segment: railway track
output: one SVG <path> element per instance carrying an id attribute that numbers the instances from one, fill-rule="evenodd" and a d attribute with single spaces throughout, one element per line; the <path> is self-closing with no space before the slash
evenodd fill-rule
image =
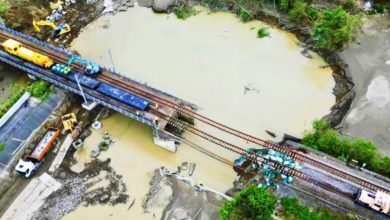
<path id="1" fill-rule="evenodd" d="M 331 166 L 309 157 L 299 152 L 294 151 L 274 143 L 267 141 L 261 139 L 242 132 L 201 115 L 189 109 L 171 101 L 160 97 L 137 87 L 124 82 L 117 76 L 113 76 L 106 71 L 103 71 L 97 78 L 102 81 L 115 85 L 125 90 L 145 98 L 154 102 L 171 108 L 180 114 L 189 117 L 191 117 L 227 133 L 244 140 L 266 148 L 275 150 L 283 153 L 299 161 L 307 163 L 347 180 L 359 185 L 375 191 L 380 190 L 390 194 L 390 190 L 386 189 L 366 180 Z M 245 150 L 208 134 L 193 127 L 175 118 L 174 119 L 169 116 L 163 115 L 160 111 L 155 111 L 154 114 L 167 121 L 171 125 L 180 129 L 186 130 L 209 141 L 241 155 L 245 154 Z M 67 63 L 68 56 L 63 54 L 59 54 L 39 46 L 33 45 L 27 40 L 19 37 L 16 37 L 6 32 L 0 32 L 0 41 L 4 41 L 10 38 L 20 41 L 27 48 L 51 57 L 56 63 Z M 292 172 L 292 175 L 311 182 L 308 177 L 301 173 L 297 173 L 288 169 L 288 172 Z M 72 67 L 80 71 L 84 71 L 84 66 L 73 62 Z M 283 170 L 284 168 L 276 164 L 276 168 Z"/>

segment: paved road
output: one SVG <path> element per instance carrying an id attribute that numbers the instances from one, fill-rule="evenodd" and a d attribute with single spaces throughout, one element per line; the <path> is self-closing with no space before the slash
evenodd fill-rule
<path id="1" fill-rule="evenodd" d="M 33 99 L 29 99 L 27 107 L 21 107 L 18 111 L 4 126 L 0 128 L 0 143 L 6 144 L 4 152 L 0 152 L 0 173 L 4 170 L 15 154 L 19 151 L 21 147 L 23 142 L 28 138 L 33 131 L 43 123 L 64 97 L 62 93 L 53 94 L 52 94 L 46 99 L 42 103 L 38 103 Z"/>

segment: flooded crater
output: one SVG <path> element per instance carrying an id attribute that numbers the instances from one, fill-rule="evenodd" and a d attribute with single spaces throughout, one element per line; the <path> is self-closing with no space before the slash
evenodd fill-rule
<path id="1" fill-rule="evenodd" d="M 270 130 L 278 134 L 287 133 L 300 136 L 305 128 L 309 127 L 312 120 L 326 115 L 335 101 L 332 91 L 334 84 L 331 68 L 320 68 L 326 64 L 317 54 L 309 52 L 313 59 L 307 58 L 301 54 L 302 48 L 297 46 L 298 41 L 295 36 L 275 28 L 269 27 L 270 37 L 260 39 L 256 37 L 257 29 L 267 25 L 258 21 L 243 23 L 232 13 L 209 13 L 203 8 L 198 8 L 199 14 L 184 21 L 178 19 L 172 14 L 155 14 L 149 9 L 136 6 L 114 16 L 104 16 L 88 26 L 73 43 L 72 47 L 88 58 L 104 66 L 112 68 L 124 75 L 145 82 L 149 85 L 196 104 L 200 107 L 202 114 L 254 135 L 269 138 L 263 130 Z"/>

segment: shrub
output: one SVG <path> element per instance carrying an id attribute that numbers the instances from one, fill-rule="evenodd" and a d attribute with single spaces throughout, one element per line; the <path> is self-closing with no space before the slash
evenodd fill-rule
<path id="1" fill-rule="evenodd" d="M 190 6 L 186 5 L 183 5 L 179 6 L 175 6 L 173 9 L 173 11 L 177 18 L 180 19 L 184 20 L 192 16 L 197 14 L 197 11 Z"/>
<path id="2" fill-rule="evenodd" d="M 344 0 L 342 3 L 342 7 L 347 11 L 353 13 L 357 11 L 357 4 L 356 0 Z"/>
<path id="3" fill-rule="evenodd" d="M 263 220 L 269 219 L 275 209 L 277 200 L 276 200 L 275 196 L 271 195 L 268 191 L 262 188 L 252 185 L 243 190 L 232 200 L 224 203 L 220 211 L 220 220 L 250 220 L 252 219 Z"/>
<path id="4" fill-rule="evenodd" d="M 316 8 L 312 6 L 309 6 L 306 11 L 307 15 L 309 19 L 309 20 L 314 21 L 315 21 L 319 18 L 320 14 L 320 11 Z"/>
<path id="5" fill-rule="evenodd" d="M 372 142 L 361 139 L 355 139 L 343 138 L 334 130 L 330 128 L 329 123 L 325 120 L 317 120 L 313 122 L 313 129 L 310 133 L 306 131 L 302 140 L 302 144 L 309 146 L 313 148 L 331 155 L 340 159 L 348 162 L 354 159 L 358 161 L 361 166 L 364 163 L 366 163 L 368 169 L 383 175 L 390 177 L 390 157 L 380 157 L 378 153 L 377 148 Z"/>
<path id="6" fill-rule="evenodd" d="M 261 27 L 257 32 L 257 36 L 258 38 L 262 38 L 270 36 L 270 33 L 268 31 L 268 27 Z"/>
<path id="7" fill-rule="evenodd" d="M 279 7 L 281 11 L 288 12 L 289 8 L 289 0 L 279 0 Z"/>
<path id="8" fill-rule="evenodd" d="M 369 14 L 383 14 L 385 11 L 385 5 L 381 4 L 374 4 L 369 12 Z"/>
<path id="9" fill-rule="evenodd" d="M 42 80 L 40 80 L 32 83 L 26 90 L 31 93 L 31 95 L 35 97 L 41 99 L 39 100 L 43 100 L 49 95 L 50 91 L 50 84 Z"/>
<path id="10" fill-rule="evenodd" d="M 9 10 L 10 5 L 9 5 L 8 1 L 4 0 L 0 0 L 0 15 L 2 15 L 8 8 Z"/>
<path id="11" fill-rule="evenodd" d="M 300 21 L 306 19 L 308 17 L 306 13 L 306 10 L 308 6 L 307 3 L 306 3 L 302 1 L 295 1 L 290 11 L 289 12 L 290 15 L 294 21 Z"/>
<path id="12" fill-rule="evenodd" d="M 244 22 L 244 23 L 249 21 L 250 19 L 251 21 L 251 16 L 248 11 L 245 10 L 241 8 L 239 12 L 239 16 L 241 21 Z"/>
<path id="13" fill-rule="evenodd" d="M 354 35 L 354 31 L 360 22 L 360 15 L 352 15 L 348 14 L 345 10 L 340 7 L 335 8 L 326 10 L 323 14 L 314 25 L 314 32 L 313 36 L 312 36 L 316 43 L 316 47 L 325 49 L 336 50 L 342 49 L 345 45 L 351 41 Z"/>
<path id="14" fill-rule="evenodd" d="M 312 211 L 306 206 L 300 203 L 298 199 L 294 197 L 283 197 L 281 200 L 282 212 L 284 219 L 288 220 L 305 219 L 309 220 L 313 219 L 320 220 L 336 220 L 347 219 L 350 217 L 346 216 L 340 216 L 332 215 L 330 211 L 329 210 L 324 208 L 320 208 L 314 211 Z"/>

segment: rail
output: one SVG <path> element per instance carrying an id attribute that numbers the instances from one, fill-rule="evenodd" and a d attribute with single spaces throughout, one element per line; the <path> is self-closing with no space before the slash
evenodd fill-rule
<path id="1" fill-rule="evenodd" d="M 295 151 L 289 149 L 280 145 L 267 141 L 261 139 L 242 132 L 201 115 L 189 109 L 171 101 L 158 96 L 138 87 L 122 81 L 118 76 L 110 74 L 107 70 L 103 70 L 102 74 L 98 75 L 97 79 L 114 85 L 142 97 L 173 109 L 180 114 L 186 116 L 191 117 L 218 129 L 226 133 L 230 134 L 239 138 L 266 148 L 275 150 L 283 153 L 295 159 L 312 165 L 354 183 L 372 190 L 380 190 L 390 194 L 390 190 L 375 184 L 369 181 L 326 164 Z M 69 51 L 58 49 L 60 50 L 54 50 L 52 45 L 49 49 L 45 48 L 45 43 L 39 44 L 32 44 L 30 39 L 26 39 L 22 37 L 18 37 L 5 31 L 1 31 L 0 36 L 0 40 L 3 41 L 10 38 L 20 41 L 25 47 L 51 57 L 56 62 L 65 64 L 70 56 Z M 245 150 L 210 135 L 193 127 L 186 123 L 183 124 L 180 120 L 166 117 L 156 110 L 155 114 L 160 113 L 158 116 L 165 120 L 170 124 L 180 129 L 186 130 L 238 154 L 243 155 Z M 303 179 L 308 178 L 301 173 L 297 173 L 288 169 L 285 171 L 284 168 L 277 164 L 273 165 L 284 172 L 289 172 L 294 175 Z M 84 71 L 84 66 L 73 62 L 72 67 L 80 71 Z"/>

